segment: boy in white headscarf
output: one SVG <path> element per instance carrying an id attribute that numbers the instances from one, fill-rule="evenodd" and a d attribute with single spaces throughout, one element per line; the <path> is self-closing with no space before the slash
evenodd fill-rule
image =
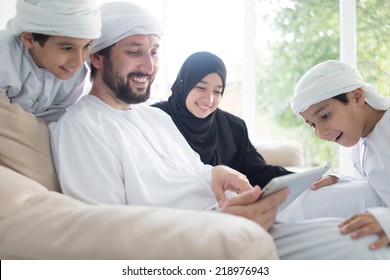
<path id="1" fill-rule="evenodd" d="M 89 67 L 85 64 L 91 40 L 99 37 L 101 32 L 101 17 L 94 0 L 18 0 L 16 6 L 16 16 L 7 22 L 6 30 L 0 30 L 0 94 L 7 96 L 11 102 L 19 103 L 24 110 L 32 113 L 48 122 L 54 121 L 80 98 Z"/>
<path id="2" fill-rule="evenodd" d="M 389 245 L 390 233 L 390 153 L 389 145 L 390 137 L 390 99 L 377 93 L 373 86 L 364 81 L 357 69 L 341 61 L 331 60 L 317 65 L 304 74 L 298 83 L 291 101 L 292 109 L 295 114 L 302 117 L 314 130 L 317 136 L 324 140 L 334 142 L 345 147 L 353 147 L 352 154 L 353 165 L 357 171 L 357 179 L 368 182 L 365 190 L 361 192 L 362 197 L 356 199 L 356 205 L 369 196 L 379 196 L 379 201 L 376 206 L 383 207 L 368 208 L 366 212 L 354 215 L 340 224 L 341 233 L 350 235 L 355 239 L 372 234 L 377 234 L 380 238 L 369 246 L 373 250 Z M 356 197 L 357 188 L 346 188 L 338 192 L 337 197 L 330 198 L 329 207 L 336 209 L 350 207 L 345 201 L 351 197 Z M 313 185 L 312 189 L 317 189 L 327 185 L 332 185 L 342 178 L 333 175 L 329 175 L 322 178 Z M 323 198 L 333 190 L 327 192 L 320 190 Z M 309 207 L 303 211 L 312 212 Z M 334 205 L 340 201 L 339 207 Z M 305 207 L 303 203 L 300 207 Z"/>

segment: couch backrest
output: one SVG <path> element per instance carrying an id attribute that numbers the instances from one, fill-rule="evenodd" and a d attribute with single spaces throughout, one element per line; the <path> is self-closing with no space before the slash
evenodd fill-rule
<path id="1" fill-rule="evenodd" d="M 36 181 L 52 191 L 58 191 L 60 190 L 52 159 L 49 130 L 47 124 L 30 113 L 24 111 L 19 104 L 11 103 L 4 94 L 0 93 L 0 165 L 7 167 Z"/>
<path id="2" fill-rule="evenodd" d="M 255 143 L 255 147 L 257 150 L 264 158 L 268 164 L 281 166 L 286 167 L 305 167 L 304 151 L 301 143 L 295 140 L 285 140 L 283 141 L 257 142 Z"/>

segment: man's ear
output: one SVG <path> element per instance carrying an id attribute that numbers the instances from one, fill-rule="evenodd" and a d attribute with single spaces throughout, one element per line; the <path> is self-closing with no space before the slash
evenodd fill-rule
<path id="1" fill-rule="evenodd" d="M 97 53 L 92 53 L 94 54 L 90 54 L 90 59 L 91 63 L 96 69 L 100 69 L 101 68 L 103 63 L 103 58 L 104 60 L 103 56 L 102 56 Z"/>
<path id="2" fill-rule="evenodd" d="M 352 97 L 355 103 L 359 105 L 364 105 L 365 103 L 365 93 L 363 89 L 361 88 L 356 88 L 352 93 Z"/>
<path id="3" fill-rule="evenodd" d="M 24 45 L 27 49 L 32 49 L 34 45 L 34 39 L 31 32 L 23 32 L 20 36 L 21 39 Z"/>

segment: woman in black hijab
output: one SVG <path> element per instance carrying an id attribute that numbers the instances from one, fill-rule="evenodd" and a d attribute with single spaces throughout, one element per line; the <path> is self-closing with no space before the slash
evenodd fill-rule
<path id="1" fill-rule="evenodd" d="M 243 120 L 218 108 L 219 103 L 222 97 L 226 84 L 226 69 L 222 60 L 214 54 L 207 52 L 198 52 L 189 56 L 183 64 L 171 89 L 172 94 L 167 101 L 160 102 L 152 105 L 161 109 L 170 115 L 176 125 L 192 148 L 198 153 L 204 163 L 212 165 L 226 165 L 246 175 L 251 184 L 263 187 L 274 177 L 291 173 L 282 167 L 269 165 L 265 161 L 263 157 L 259 154 L 249 140 L 247 128 Z"/>

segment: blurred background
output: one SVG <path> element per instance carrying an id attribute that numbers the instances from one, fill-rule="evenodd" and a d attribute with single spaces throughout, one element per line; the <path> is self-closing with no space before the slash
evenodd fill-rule
<path id="1" fill-rule="evenodd" d="M 191 53 L 199 51 L 210 51 L 224 59 L 228 71 L 227 84 L 221 108 L 246 120 L 252 142 L 296 140 L 303 144 L 306 163 L 311 166 L 316 166 L 331 162 L 334 172 L 350 173 L 348 149 L 342 148 L 335 144 L 321 141 L 316 138 L 311 128 L 291 113 L 290 100 L 296 83 L 303 73 L 317 63 L 330 59 L 339 59 L 357 65 L 364 79 L 375 86 L 379 93 L 389 96 L 390 80 L 390 1 L 386 0 L 192 0 L 129 0 L 146 8 L 162 22 L 165 34 L 161 42 L 162 46 L 160 53 L 160 69 L 155 82 L 151 102 L 167 98 L 170 94 L 170 88 L 182 63 Z M 7 20 L 15 14 L 16 0 L 0 0 L 0 28 L 4 28 Z M 98 0 L 97 5 L 112 1 Z"/>

